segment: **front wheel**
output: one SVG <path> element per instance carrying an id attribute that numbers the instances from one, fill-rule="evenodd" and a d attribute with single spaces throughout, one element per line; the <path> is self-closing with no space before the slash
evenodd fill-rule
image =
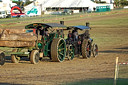
<path id="1" fill-rule="evenodd" d="M 39 61 L 40 55 L 38 50 L 33 50 L 30 55 L 30 62 L 33 64 L 37 64 Z"/>
<path id="2" fill-rule="evenodd" d="M 71 45 L 67 45 L 67 50 L 66 55 L 67 53 L 68 60 L 73 60 L 74 56 L 74 47 Z"/>
<path id="3" fill-rule="evenodd" d="M 84 39 L 82 43 L 82 54 L 83 58 L 90 58 L 91 54 L 91 42 L 88 41 L 90 40 Z"/>
<path id="4" fill-rule="evenodd" d="M 5 61 L 5 55 L 6 54 L 2 53 L 0 55 L 0 65 L 4 65 Z"/>
<path id="5" fill-rule="evenodd" d="M 97 44 L 93 44 L 92 53 L 94 58 L 95 57 L 98 55 L 98 45 Z"/>

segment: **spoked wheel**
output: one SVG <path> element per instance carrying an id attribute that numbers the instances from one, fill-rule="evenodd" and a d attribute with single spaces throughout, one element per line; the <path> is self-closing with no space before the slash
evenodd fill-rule
<path id="1" fill-rule="evenodd" d="M 30 62 L 33 64 L 37 64 L 39 61 L 40 55 L 38 50 L 33 50 L 30 55 Z"/>
<path id="2" fill-rule="evenodd" d="M 93 57 L 96 57 L 98 54 L 98 45 L 97 44 L 93 44 L 92 51 Z"/>
<path id="3" fill-rule="evenodd" d="M 74 56 L 74 47 L 71 45 L 67 45 L 67 52 L 66 52 L 68 60 L 73 60 Z"/>
<path id="4" fill-rule="evenodd" d="M 90 58 L 91 54 L 91 42 L 87 41 L 89 40 L 84 39 L 82 43 L 82 54 L 83 58 Z"/>
<path id="5" fill-rule="evenodd" d="M 12 54 L 11 57 L 12 64 L 13 63 L 19 63 L 20 59 L 21 58 L 16 55 Z M 13 49 L 12 52 L 17 52 L 17 49 Z"/>
<path id="6" fill-rule="evenodd" d="M 5 61 L 5 55 L 6 54 L 2 53 L 0 55 L 0 65 L 4 65 Z"/>
<path id="7" fill-rule="evenodd" d="M 61 62 L 65 59 L 66 53 L 66 44 L 64 39 L 62 38 L 57 38 L 53 39 L 51 46 L 51 55 L 52 61 L 57 62 Z"/>

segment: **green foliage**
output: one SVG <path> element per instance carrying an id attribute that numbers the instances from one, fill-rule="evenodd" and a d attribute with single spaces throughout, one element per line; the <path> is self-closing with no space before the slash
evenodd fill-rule
<path id="1" fill-rule="evenodd" d="M 116 7 L 119 7 L 119 0 L 114 0 L 114 3 Z"/>
<path id="2" fill-rule="evenodd" d="M 128 5 L 128 1 L 126 0 L 114 0 L 114 5 L 115 3 L 116 7 L 120 7 L 127 6 Z"/>
<path id="3" fill-rule="evenodd" d="M 13 1 L 13 3 L 15 3 L 19 6 L 25 6 L 30 4 L 31 2 L 32 4 L 32 1 L 28 1 L 25 3 L 21 1 Z"/>
<path id="4" fill-rule="evenodd" d="M 128 6 L 128 1 L 120 1 L 121 6 Z"/>
<path id="5" fill-rule="evenodd" d="M 106 3 L 106 1 L 94 1 L 97 3 Z"/>
<path id="6" fill-rule="evenodd" d="M 25 6 L 31 4 L 33 2 L 31 1 L 27 1 L 25 4 Z"/>
<path id="7" fill-rule="evenodd" d="M 15 3 L 20 6 L 21 1 L 13 1 L 11 2 Z"/>

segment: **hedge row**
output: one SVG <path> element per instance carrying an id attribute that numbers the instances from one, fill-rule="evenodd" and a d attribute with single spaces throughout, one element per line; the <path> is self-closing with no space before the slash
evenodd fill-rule
<path id="1" fill-rule="evenodd" d="M 106 1 L 94 1 L 97 3 L 106 3 Z"/>
<path id="2" fill-rule="evenodd" d="M 122 1 L 119 3 L 123 6 L 128 6 L 128 1 Z"/>

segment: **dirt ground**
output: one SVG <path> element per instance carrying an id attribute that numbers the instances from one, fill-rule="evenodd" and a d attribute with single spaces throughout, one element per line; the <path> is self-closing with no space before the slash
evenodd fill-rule
<path id="1" fill-rule="evenodd" d="M 73 58 L 75 59 L 71 61 L 65 60 L 65 61 L 61 63 L 57 62 L 50 62 L 46 60 L 42 61 L 41 61 L 37 64 L 33 65 L 32 63 L 31 65 L 29 61 L 23 61 L 25 60 L 19 61 L 21 62 L 17 64 L 11 63 L 11 61 L 10 60 L 6 60 L 6 62 L 4 66 L 0 66 L 0 84 L 26 84 L 31 85 L 29 84 L 36 85 L 52 85 L 61 84 L 69 82 L 81 81 L 82 80 L 93 79 L 112 78 L 114 78 L 114 74 L 115 62 L 116 57 L 119 57 L 119 62 L 128 62 L 128 33 L 128 26 L 127 26 L 123 28 L 117 28 L 115 27 L 106 29 L 98 26 L 93 25 L 94 29 L 91 30 L 91 33 L 93 33 L 97 32 L 97 35 L 91 34 L 96 42 L 99 46 L 99 55 L 95 58 L 92 57 L 89 59 Z M 112 38 L 109 39 L 117 40 L 117 43 L 113 42 L 109 43 L 107 43 L 107 41 L 101 39 L 102 37 L 101 35 L 103 35 L 105 39 L 107 37 L 113 33 Z M 74 22 L 75 23 L 86 20 L 87 22 L 87 19 L 82 19 L 78 21 L 68 21 L 64 23 Z M 102 15 L 101 17 L 89 19 L 91 21 L 99 19 L 104 19 Z M 117 14 L 116 16 L 110 15 L 106 17 L 106 19 L 109 17 L 115 17 L 120 16 Z M 118 40 L 118 38 L 122 37 L 125 36 L 122 40 Z M 128 16 L 125 14 L 121 16 Z M 99 39 L 99 41 L 95 40 L 98 39 Z M 101 42 L 100 43 L 100 38 L 101 40 Z"/>

